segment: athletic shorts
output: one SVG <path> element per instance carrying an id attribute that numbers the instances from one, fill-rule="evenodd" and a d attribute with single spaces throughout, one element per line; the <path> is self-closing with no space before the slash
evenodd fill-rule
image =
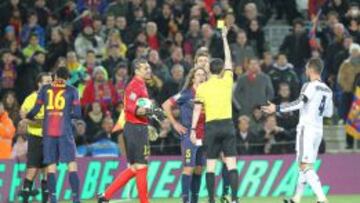
<path id="1" fill-rule="evenodd" d="M 68 163 L 74 161 L 75 161 L 76 153 L 76 145 L 73 136 L 69 136 L 65 137 L 66 136 L 54 137 L 46 136 L 43 138 L 43 142 L 44 164 L 52 164 L 60 162 Z"/>
<path id="2" fill-rule="evenodd" d="M 300 163 L 313 163 L 316 161 L 323 134 L 323 129 L 321 129 L 309 126 L 298 126 L 297 128 L 296 147 L 297 157 L 297 161 Z"/>
<path id="3" fill-rule="evenodd" d="M 205 164 L 205 156 L 203 150 L 203 146 L 197 146 L 192 143 L 189 135 L 185 135 L 182 137 L 181 144 L 181 149 L 183 158 L 183 162 L 184 166 L 192 167 L 199 166 L 204 166 Z"/>
<path id="4" fill-rule="evenodd" d="M 44 157 L 43 154 L 43 138 L 39 136 L 31 135 L 33 134 L 28 134 L 27 137 L 28 144 L 27 159 L 27 167 L 30 168 L 41 168 L 45 167 L 44 163 L 43 162 Z"/>
<path id="5" fill-rule="evenodd" d="M 235 130 L 233 122 L 231 119 L 225 119 L 223 120 L 218 120 L 206 122 L 205 127 L 205 137 L 204 142 L 206 149 L 206 153 L 207 159 L 218 159 L 220 155 L 220 152 L 223 152 L 225 157 L 232 157 L 237 155 L 236 147 L 236 143 Z"/>
<path id="6" fill-rule="evenodd" d="M 138 163 L 141 164 L 147 164 L 148 157 L 150 154 L 150 147 L 148 139 L 148 130 L 147 125 L 134 124 L 126 122 L 124 129 L 124 139 L 126 152 L 127 160 L 130 164 Z"/>

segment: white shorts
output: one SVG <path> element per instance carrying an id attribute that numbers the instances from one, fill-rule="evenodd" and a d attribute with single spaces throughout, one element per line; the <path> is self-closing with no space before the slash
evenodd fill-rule
<path id="1" fill-rule="evenodd" d="M 297 128 L 296 147 L 297 157 L 297 161 L 300 163 L 308 163 L 310 164 L 315 162 L 317 158 L 319 147 L 320 146 L 323 135 L 323 129 L 313 127 L 303 126 L 298 126 Z"/>

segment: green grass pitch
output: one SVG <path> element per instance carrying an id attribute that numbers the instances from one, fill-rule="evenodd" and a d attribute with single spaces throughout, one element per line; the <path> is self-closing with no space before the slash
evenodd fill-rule
<path id="1" fill-rule="evenodd" d="M 329 196 L 329 203 L 360 203 L 360 194 L 358 195 L 338 196 Z M 264 198 L 257 197 L 253 198 L 244 198 L 240 199 L 240 203 L 282 203 L 282 199 L 280 198 Z M 182 203 L 181 199 L 153 199 L 152 198 L 151 203 Z M 109 202 L 111 203 L 138 203 L 138 200 L 134 199 L 136 200 L 115 200 Z M 300 203 L 316 203 L 316 201 L 315 197 L 311 198 L 303 198 L 302 202 Z M 94 200 L 89 200 L 85 201 L 81 201 L 84 203 L 96 203 L 96 201 Z M 200 203 L 207 203 L 206 199 L 203 199 L 198 202 Z M 67 201 L 65 202 L 65 201 L 61 203 L 69 203 L 71 203 Z"/>

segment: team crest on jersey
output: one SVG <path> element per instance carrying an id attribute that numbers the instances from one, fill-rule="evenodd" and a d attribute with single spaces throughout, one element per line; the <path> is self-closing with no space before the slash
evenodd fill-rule
<path id="1" fill-rule="evenodd" d="M 132 92 L 131 93 L 129 97 L 131 101 L 132 100 L 135 101 L 137 96 L 136 93 Z"/>

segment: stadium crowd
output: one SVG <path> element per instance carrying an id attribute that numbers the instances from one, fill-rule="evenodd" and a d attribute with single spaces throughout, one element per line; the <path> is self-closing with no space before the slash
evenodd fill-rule
<path id="1" fill-rule="evenodd" d="M 329 120 L 330 124 L 345 122 L 352 102 L 355 87 L 360 85 L 360 6 L 357 0 L 300 1 L 290 0 L 218 0 L 85 0 L 4 0 L 0 5 L 1 54 L 0 71 L 0 158 L 9 158 L 24 159 L 26 154 L 26 125 L 21 121 L 19 112 L 25 97 L 36 89 L 36 76 L 42 72 L 53 72 L 64 65 L 71 71 L 71 77 L 68 83 L 76 87 L 80 93 L 84 119 L 73 122 L 79 156 L 116 156 L 120 155 L 119 144 L 119 132 L 111 132 L 122 110 L 124 89 L 131 76 L 130 66 L 133 59 L 146 56 L 151 66 L 153 74 L 151 80 L 146 81 L 150 96 L 159 105 L 181 90 L 187 74 L 192 67 L 197 50 L 207 50 L 210 56 L 224 58 L 221 35 L 216 27 L 219 20 L 224 20 L 229 29 L 228 39 L 231 49 L 236 81 L 233 94 L 233 119 L 238 128 L 237 149 L 239 154 L 260 154 L 293 153 L 298 117 L 298 113 L 290 113 L 268 116 L 263 114 L 259 107 L 271 100 L 277 104 L 289 102 L 299 96 L 300 88 L 306 79 L 304 73 L 306 61 L 311 57 L 319 57 L 324 61 L 325 69 L 323 79 L 334 91 L 338 119 Z M 169 120 L 165 119 L 158 127 L 159 139 L 151 144 L 152 155 L 173 155 L 180 154 L 180 139 L 171 126 Z M 277 21 L 291 25 L 293 29 L 284 39 L 277 53 L 270 52 L 271 42 L 266 41 L 264 30 L 266 26 Z M 352 147 L 352 139 L 348 135 L 347 146 Z M 256 63 L 249 63 L 249 59 L 257 57 Z M 178 110 L 174 108 L 174 114 L 178 115 Z"/>

